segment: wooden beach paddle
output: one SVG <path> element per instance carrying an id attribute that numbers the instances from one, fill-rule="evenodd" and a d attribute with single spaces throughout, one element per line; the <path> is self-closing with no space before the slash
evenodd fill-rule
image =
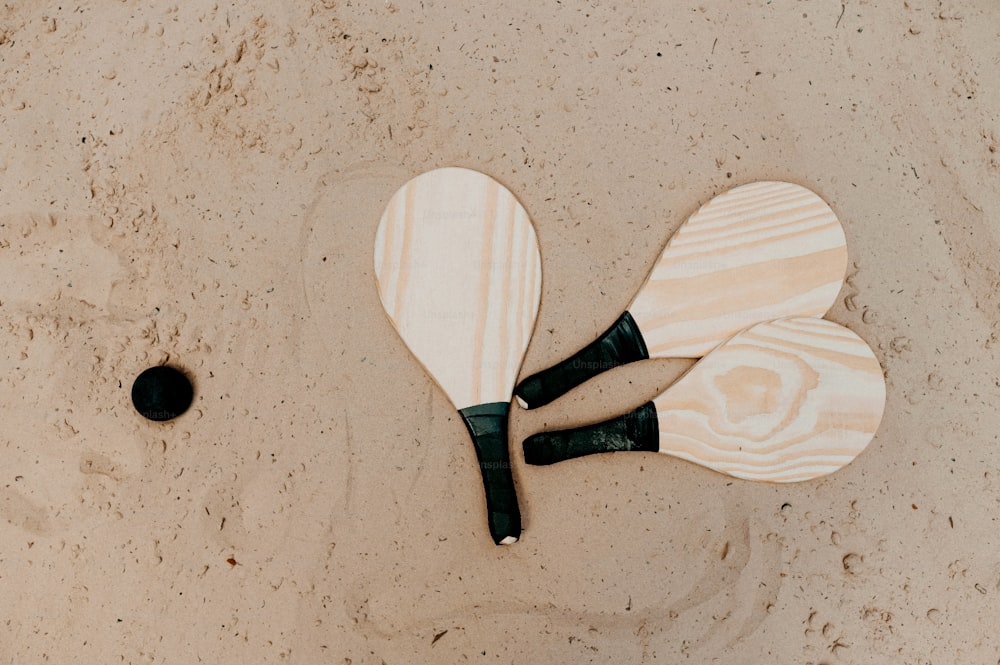
<path id="1" fill-rule="evenodd" d="M 514 390 L 523 407 L 534 408 L 545 405 L 581 383 L 612 367 L 650 357 L 698 358 L 739 331 L 754 323 L 792 316 L 824 316 L 842 287 L 847 265 L 845 233 L 833 211 L 819 196 L 804 187 L 784 182 L 759 182 L 737 187 L 712 199 L 691 216 L 674 234 L 626 312 L 601 337 L 566 360 L 523 380 Z"/>
<path id="2" fill-rule="evenodd" d="M 589 454 L 620 451 L 651 451 L 672 455 L 738 478 L 778 482 L 804 481 L 834 472 L 855 459 L 873 438 L 881 419 L 885 402 L 885 385 L 881 366 L 866 343 L 848 329 L 820 318 L 800 317 L 760 323 L 740 333 L 710 352 L 669 388 L 637 411 L 600 424 L 533 435 L 523 442 L 526 463 L 549 464 Z"/>
<path id="3" fill-rule="evenodd" d="M 379 294 L 385 310 L 404 342 L 457 408 L 472 437 L 482 473 L 490 532 L 496 544 L 513 544 L 521 533 L 521 524 L 508 453 L 507 418 L 512 392 L 536 319 L 541 291 L 541 263 L 535 232 L 526 211 L 508 190 L 484 174 L 462 168 L 442 168 L 419 175 L 405 184 L 390 200 L 377 229 L 374 258 Z"/>

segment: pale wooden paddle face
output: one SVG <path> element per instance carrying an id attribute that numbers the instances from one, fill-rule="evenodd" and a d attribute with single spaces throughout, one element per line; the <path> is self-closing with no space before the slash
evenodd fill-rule
<path id="1" fill-rule="evenodd" d="M 655 401 L 660 431 L 660 452 L 683 458 L 735 477 L 780 482 L 802 481 L 830 473 L 852 461 L 868 445 L 880 423 L 885 403 L 885 385 L 881 368 L 868 345 L 851 331 L 829 321 L 813 318 L 795 318 L 754 325 L 710 353 Z"/>
<path id="2" fill-rule="evenodd" d="M 791 316 L 822 316 L 832 305 L 842 285 L 847 265 L 846 242 L 842 227 L 830 207 L 814 193 L 798 185 L 781 182 L 758 182 L 735 188 L 707 202 L 676 231 L 629 310 L 641 330 L 651 357 L 699 357 L 752 323 Z"/>
<path id="3" fill-rule="evenodd" d="M 508 402 L 535 323 L 541 293 L 541 265 L 536 236 L 526 211 L 508 190 L 484 174 L 462 168 L 442 168 L 413 178 L 394 194 L 383 214 L 376 235 L 374 263 L 382 304 L 407 346 L 448 395 L 457 409 L 494 402 Z"/>

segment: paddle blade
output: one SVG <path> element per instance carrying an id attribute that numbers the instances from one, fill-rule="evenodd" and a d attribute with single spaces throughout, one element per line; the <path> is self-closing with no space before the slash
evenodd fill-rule
<path id="1" fill-rule="evenodd" d="M 422 174 L 407 182 L 391 199 L 380 222 L 375 243 L 375 268 L 381 302 L 402 339 L 458 409 L 486 403 L 508 402 L 535 323 L 541 291 L 541 265 L 536 236 L 526 211 L 509 191 L 484 174 L 461 168 L 442 168 Z"/>
<path id="2" fill-rule="evenodd" d="M 629 309 L 642 332 L 651 357 L 683 357 L 698 358 L 744 328 L 758 322 L 793 316 L 822 316 L 830 309 L 842 286 L 847 264 L 846 240 L 841 225 L 831 208 L 818 195 L 803 187 L 785 182 L 758 182 L 735 188 L 712 199 L 687 220 L 671 239 L 646 282 Z"/>
<path id="3" fill-rule="evenodd" d="M 757 324 L 714 350 L 654 401 L 658 415 L 661 451 L 739 478 L 780 482 L 802 481 L 832 473 L 855 459 L 873 438 L 882 417 L 885 401 L 885 384 L 881 367 L 868 345 L 849 329 L 823 319 L 797 318 Z"/>

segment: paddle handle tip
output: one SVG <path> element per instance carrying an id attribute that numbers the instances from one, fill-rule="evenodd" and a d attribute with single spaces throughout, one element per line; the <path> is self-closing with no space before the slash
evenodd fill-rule
<path id="1" fill-rule="evenodd" d="M 511 545 L 519 539 L 521 532 L 521 519 L 509 456 L 508 441 L 508 424 L 509 403 L 491 403 L 464 408 L 459 411 L 473 440 L 481 473 L 485 494 L 490 534 L 497 545 Z"/>
<path id="2" fill-rule="evenodd" d="M 625 312 L 615 323 L 596 340 L 565 360 L 529 377 L 517 385 L 514 392 L 521 405 L 529 409 L 541 407 L 553 401 L 573 388 L 602 373 L 617 366 L 649 358 L 648 350 L 638 325 L 629 312 Z"/>

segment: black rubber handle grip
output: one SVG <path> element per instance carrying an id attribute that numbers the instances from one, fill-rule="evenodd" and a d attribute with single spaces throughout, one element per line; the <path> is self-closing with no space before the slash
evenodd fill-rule
<path id="1" fill-rule="evenodd" d="M 545 405 L 593 377 L 609 369 L 649 357 L 645 342 L 637 325 L 630 313 L 625 312 L 611 327 L 596 340 L 565 360 L 522 381 L 515 389 L 515 394 L 531 409 Z"/>
<path id="2" fill-rule="evenodd" d="M 490 403 L 465 408 L 459 411 L 472 437 L 480 467 L 486 499 L 489 529 L 494 542 L 499 545 L 511 544 L 519 539 L 521 532 L 521 520 L 509 457 L 508 442 L 508 403 Z"/>
<path id="3" fill-rule="evenodd" d="M 534 465 L 547 465 L 591 454 L 624 451 L 646 451 L 655 452 L 659 450 L 659 434 L 656 408 L 652 401 L 627 414 L 598 424 L 564 430 L 540 433 L 529 437 L 522 443 L 526 463 Z"/>

